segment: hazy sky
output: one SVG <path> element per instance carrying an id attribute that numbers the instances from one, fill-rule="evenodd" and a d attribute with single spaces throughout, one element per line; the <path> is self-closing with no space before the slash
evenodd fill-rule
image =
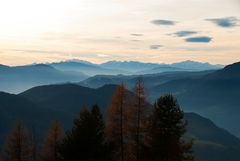
<path id="1" fill-rule="evenodd" d="M 186 60 L 192 60 L 217 64 L 228 64 L 233 62 L 240 61 L 240 0 L 122 0 L 0 0 L 0 64 L 13 65 L 57 61 L 72 59 L 81 59 L 99 63 L 111 60 L 135 60 L 149 62 L 169 63 Z"/>

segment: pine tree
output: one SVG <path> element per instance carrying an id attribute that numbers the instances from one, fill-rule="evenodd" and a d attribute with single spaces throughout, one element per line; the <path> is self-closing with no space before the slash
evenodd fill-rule
<path id="1" fill-rule="evenodd" d="M 181 139 L 186 130 L 186 123 L 184 120 L 184 115 L 177 102 L 172 95 L 166 95 L 161 97 L 155 102 L 153 112 L 149 122 L 148 130 L 149 130 L 148 136 L 149 154 L 150 160 L 155 161 L 189 161 L 193 159 L 191 152 L 192 147 L 192 143 L 184 143 L 182 139 Z"/>
<path id="2" fill-rule="evenodd" d="M 124 128 L 126 112 L 127 100 L 127 91 L 123 83 L 119 85 L 118 86 L 112 97 L 110 105 L 108 108 L 107 113 L 106 129 L 106 133 L 107 141 L 113 146 L 114 150 L 114 156 L 115 160 L 119 160 L 124 161 L 125 157 L 125 147 L 124 143 L 125 137 Z"/>
<path id="3" fill-rule="evenodd" d="M 59 122 L 57 121 L 53 121 L 50 126 L 48 130 L 47 134 L 44 139 L 42 151 L 42 156 L 43 160 L 48 161 L 58 161 L 60 160 L 60 156 L 58 150 L 59 147 L 62 142 L 62 141 L 64 137 L 64 132 Z"/>
<path id="4" fill-rule="evenodd" d="M 111 159 L 111 152 L 107 151 L 109 150 L 108 146 L 105 142 L 104 137 L 104 125 L 101 113 L 100 112 L 99 108 L 96 104 L 91 111 L 85 108 L 81 110 L 79 118 L 75 119 L 74 122 L 74 126 L 71 131 L 67 132 L 65 139 L 64 139 L 62 144 L 59 149 L 64 161 L 80 161 L 78 160 L 85 161 L 110 161 Z"/>
<path id="5" fill-rule="evenodd" d="M 18 121 L 16 124 L 15 128 L 12 130 L 8 136 L 6 143 L 4 147 L 3 158 L 4 160 L 15 161 L 31 161 L 31 142 L 30 144 L 31 139 L 30 135 L 28 131 L 24 126 L 21 121 Z"/>

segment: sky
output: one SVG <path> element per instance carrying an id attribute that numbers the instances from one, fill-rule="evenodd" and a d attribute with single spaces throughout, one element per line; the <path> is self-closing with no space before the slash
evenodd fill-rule
<path id="1" fill-rule="evenodd" d="M 77 59 L 100 63 L 112 60 L 127 61 L 131 60 L 144 62 L 165 63 L 172 63 L 187 60 L 191 60 L 203 62 L 209 62 L 213 64 L 229 64 L 240 60 L 240 0 L 139 0 L 31 0 L 0 0 L 0 64 L 11 65 L 19 65 L 35 63 L 41 63 Z"/>

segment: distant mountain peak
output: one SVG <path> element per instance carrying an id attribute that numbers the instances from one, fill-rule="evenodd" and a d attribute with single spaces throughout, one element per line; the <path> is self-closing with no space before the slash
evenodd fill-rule
<path id="1" fill-rule="evenodd" d="M 97 64 L 94 64 L 90 62 L 82 60 L 74 59 L 70 59 L 72 60 L 69 60 L 57 62 L 48 63 L 48 65 L 50 65 L 54 67 L 56 67 L 57 64 L 57 66 L 61 65 L 59 66 L 64 65 L 64 66 L 66 65 L 73 66 L 77 67 L 75 66 L 83 66 L 90 67 L 94 67 L 94 68 L 98 66 Z"/>
<path id="2" fill-rule="evenodd" d="M 112 60 L 113 61 L 108 61 L 101 64 L 99 65 L 110 64 L 159 64 L 157 63 L 153 63 L 147 62 L 149 63 L 137 61 L 129 60 L 124 61 Z"/>
<path id="3" fill-rule="evenodd" d="M 31 66 L 35 67 L 48 68 L 54 69 L 52 66 L 44 64 L 36 64 Z"/>
<path id="4" fill-rule="evenodd" d="M 201 62 L 190 60 L 184 60 L 186 61 L 176 62 L 179 63 L 191 63 L 204 64 L 211 64 L 207 62 Z M 173 64 L 174 64 L 174 63 L 173 62 Z"/>
<path id="5" fill-rule="evenodd" d="M 172 63 L 171 66 L 184 69 L 200 70 L 205 70 L 220 69 L 224 67 L 223 65 L 217 65 L 211 64 L 207 62 L 200 62 L 189 60 L 184 61 L 175 63 Z"/>
<path id="6" fill-rule="evenodd" d="M 94 64 L 90 62 L 85 60 L 75 59 L 70 59 L 62 62 L 74 62 L 81 63 L 90 64 Z"/>

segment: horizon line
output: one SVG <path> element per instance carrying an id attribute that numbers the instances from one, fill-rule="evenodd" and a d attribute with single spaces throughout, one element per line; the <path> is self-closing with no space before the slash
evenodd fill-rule
<path id="1" fill-rule="evenodd" d="M 43 64 L 47 65 L 53 63 L 70 62 L 87 63 L 95 65 L 99 65 L 110 62 L 135 62 L 149 64 L 154 64 L 165 65 L 169 65 L 177 63 L 187 62 L 190 61 L 188 62 L 193 62 L 205 64 L 216 65 L 224 66 L 238 62 L 240 61 L 232 62 L 234 63 L 222 64 L 216 64 L 204 61 L 199 61 L 188 59 L 181 61 L 177 61 L 170 63 L 164 63 L 158 62 L 160 63 L 151 62 L 147 62 L 135 60 L 117 60 L 115 59 L 106 61 L 99 63 L 94 63 L 94 62 L 82 59 L 66 59 L 64 60 L 55 61 L 49 62 L 51 61 L 47 62 L 36 62 L 23 64 L 17 65 L 12 65 L 1 63 L 0 64 L 1 65 L 12 67 L 24 66 L 28 66 L 33 65 Z"/>

